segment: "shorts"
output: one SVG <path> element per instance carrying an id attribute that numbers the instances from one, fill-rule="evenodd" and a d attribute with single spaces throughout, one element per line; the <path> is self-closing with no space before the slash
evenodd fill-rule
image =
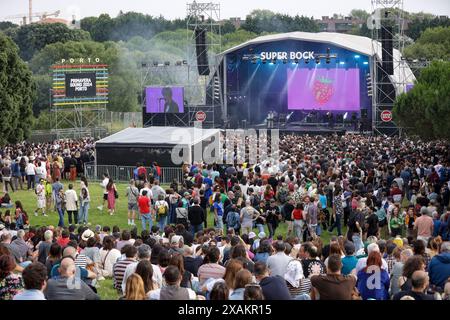
<path id="1" fill-rule="evenodd" d="M 107 193 L 105 194 L 104 192 L 103 196 L 103 200 L 108 200 L 108 194 Z"/>
<path id="2" fill-rule="evenodd" d="M 129 211 L 133 210 L 137 211 L 138 210 L 138 206 L 137 203 L 128 203 L 128 209 Z"/>
<path id="3" fill-rule="evenodd" d="M 42 209 L 46 207 L 46 201 L 45 199 L 41 199 L 37 201 L 37 207 L 38 209 Z"/>

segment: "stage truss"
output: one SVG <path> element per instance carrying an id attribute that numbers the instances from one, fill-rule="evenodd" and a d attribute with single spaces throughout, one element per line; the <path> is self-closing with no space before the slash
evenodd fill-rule
<path id="1" fill-rule="evenodd" d="M 381 118 L 381 113 L 386 110 L 392 111 L 397 96 L 402 93 L 406 92 L 407 84 L 412 82 L 412 75 L 407 72 L 408 66 L 406 60 L 402 58 L 404 46 L 404 27 L 405 21 L 403 7 L 403 0 L 371 0 L 372 8 L 372 49 L 373 55 L 370 75 L 373 82 L 372 107 L 372 129 L 375 134 L 382 134 L 395 135 L 399 133 L 399 129 L 394 121 L 384 122 Z M 391 53 L 383 49 L 381 44 L 392 39 L 392 48 L 399 50 L 400 54 Z M 390 75 L 382 66 L 391 59 L 393 65 L 393 75 Z M 392 27 L 392 29 L 387 28 L 387 26 Z M 377 53 L 381 53 L 379 57 Z"/>
<path id="2" fill-rule="evenodd" d="M 50 91 L 50 104 L 52 113 L 53 133 L 56 134 L 57 139 L 66 138 L 80 138 L 86 136 L 94 136 L 105 131 L 105 117 L 108 101 L 108 65 L 104 64 L 84 64 L 80 65 L 66 64 L 56 64 L 52 66 L 53 77 L 52 88 Z M 83 97 L 70 98 L 66 97 L 65 78 L 66 74 L 72 73 L 82 73 L 84 72 L 95 72 L 96 76 L 96 96 L 87 98 Z"/>
<path id="3" fill-rule="evenodd" d="M 195 1 L 187 4 L 186 12 L 187 20 L 187 59 L 189 66 L 187 76 L 188 80 L 193 92 L 193 97 L 201 98 L 189 101 L 189 104 L 198 108 L 203 107 L 202 111 L 207 114 L 207 121 L 214 125 L 215 121 L 214 117 L 215 113 L 215 108 L 223 108 L 223 95 L 220 82 L 222 81 L 218 55 L 222 50 L 220 7 L 220 3 L 199 3 Z M 206 31 L 206 41 L 203 49 L 208 54 L 209 68 L 209 74 L 199 72 L 196 45 L 199 39 L 196 30 L 202 29 Z M 190 113 L 190 125 L 193 125 L 192 119 L 196 119 Z M 227 115 L 222 113 L 222 117 Z"/>

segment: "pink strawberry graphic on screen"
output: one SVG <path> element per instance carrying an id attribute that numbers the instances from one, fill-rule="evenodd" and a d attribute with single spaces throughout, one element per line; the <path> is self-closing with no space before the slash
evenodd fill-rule
<path id="1" fill-rule="evenodd" d="M 333 80 L 323 77 L 322 77 L 315 80 L 313 86 L 313 90 L 315 99 L 318 103 L 322 105 L 328 102 L 332 96 L 334 92 L 334 89 L 332 84 Z"/>

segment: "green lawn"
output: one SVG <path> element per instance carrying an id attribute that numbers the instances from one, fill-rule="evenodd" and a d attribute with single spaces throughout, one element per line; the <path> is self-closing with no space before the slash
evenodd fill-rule
<path id="1" fill-rule="evenodd" d="M 123 229 L 130 228 L 127 224 L 127 201 L 125 195 L 127 184 L 117 184 L 119 196 L 116 205 L 116 213 L 112 216 L 109 215 L 106 208 L 102 212 L 96 208 L 102 203 L 102 189 L 98 182 L 90 182 L 89 187 L 91 198 L 91 206 L 88 219 L 92 227 L 96 225 L 107 225 L 111 227 L 116 225 Z M 57 227 L 58 221 L 58 215 L 55 211 L 47 212 L 48 217 L 41 216 L 35 217 L 34 212 L 36 205 L 36 194 L 32 191 L 21 190 L 10 194 L 13 201 L 20 200 L 29 215 L 31 226 L 37 226 L 52 225 Z M 99 281 L 99 286 L 98 290 L 102 299 L 118 299 L 118 294 L 112 287 L 112 280 Z M 285 236 L 287 227 L 285 223 L 281 223 L 276 232 L 276 236 L 281 235 Z M 328 242 L 331 234 L 325 231 L 322 236 L 324 243 Z M 208 225 L 213 226 L 213 216 L 208 213 Z M 79 193 L 79 180 L 73 185 L 78 195 Z M 136 222 L 139 232 L 141 231 L 140 221 L 136 220 Z M 67 189 L 69 182 L 64 180 L 64 188 Z M 65 216 L 65 224 L 68 225 L 67 214 Z M 338 233 L 335 230 L 333 234 Z M 257 229 L 253 230 L 257 233 Z"/>

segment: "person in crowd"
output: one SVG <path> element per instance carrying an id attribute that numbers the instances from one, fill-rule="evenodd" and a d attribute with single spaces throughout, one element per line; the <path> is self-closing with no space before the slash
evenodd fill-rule
<path id="1" fill-rule="evenodd" d="M 100 184 L 100 185 L 103 190 L 103 197 L 102 204 L 98 207 L 97 208 L 102 212 L 105 205 L 108 201 L 108 192 L 107 187 L 109 183 L 109 177 L 108 173 L 104 173 L 103 175 L 103 179 Z"/>
<path id="2" fill-rule="evenodd" d="M 257 282 L 262 289 L 263 295 L 266 300 L 290 300 L 291 296 L 285 281 L 283 277 L 279 276 L 270 276 L 270 271 L 264 262 L 256 262 L 254 269 L 254 274 Z"/>
<path id="3" fill-rule="evenodd" d="M 406 296 L 410 296 L 415 300 L 434 300 L 433 296 L 425 293 L 425 292 L 429 285 L 429 276 L 425 271 L 417 270 L 412 274 L 411 281 L 411 289 L 407 290 L 401 291 L 395 295 L 394 294 L 393 300 L 400 300 Z"/>
<path id="4" fill-rule="evenodd" d="M 273 245 L 276 253 L 274 255 L 267 257 L 267 265 L 269 269 L 272 276 L 280 276 L 282 277 L 286 274 L 287 266 L 292 259 L 292 258 L 285 254 L 286 244 L 281 241 L 276 241 Z"/>
<path id="5" fill-rule="evenodd" d="M 243 296 L 245 288 L 248 284 L 252 283 L 252 273 L 246 269 L 242 269 L 236 273 L 234 284 L 234 288 L 233 292 L 229 295 L 229 300 L 243 300 L 244 298 Z"/>
<path id="6" fill-rule="evenodd" d="M 147 300 L 147 297 L 144 286 L 144 283 L 140 275 L 136 273 L 134 273 L 130 275 L 126 281 L 127 285 L 126 286 L 126 291 L 123 300 Z"/>
<path id="7" fill-rule="evenodd" d="M 221 301 L 225 300 L 229 300 L 230 291 L 227 285 L 224 281 L 219 281 L 215 282 L 209 296 L 210 301 L 211 300 L 221 300 Z"/>
<path id="8" fill-rule="evenodd" d="M 218 262 L 220 261 L 220 250 L 216 247 L 212 247 L 207 250 L 205 257 L 207 262 L 200 266 L 198 270 L 198 276 L 201 287 L 208 279 L 216 279 L 223 278 L 225 274 L 225 267 L 221 266 Z"/>
<path id="9" fill-rule="evenodd" d="M 46 300 L 45 296 L 43 292 L 45 290 L 47 283 L 47 269 L 43 263 L 39 262 L 35 262 L 30 264 L 23 270 L 22 274 L 22 278 L 24 286 L 24 290 L 14 296 L 12 300 Z"/>
<path id="10" fill-rule="evenodd" d="M 160 289 L 155 290 L 150 293 L 149 298 L 151 300 L 204 300 L 204 297 L 198 296 L 192 289 L 181 287 L 180 284 L 182 280 L 182 276 L 179 270 L 176 266 L 168 266 L 163 274 L 166 285 Z"/>
<path id="11" fill-rule="evenodd" d="M 151 206 L 151 200 L 152 199 L 147 196 L 147 190 L 141 190 L 142 194 L 139 196 L 138 200 L 139 212 L 141 217 L 142 227 L 143 230 L 147 230 L 147 222 L 150 231 L 153 225 Z"/>
<path id="12" fill-rule="evenodd" d="M 122 292 L 122 284 L 126 270 L 127 266 L 135 262 L 136 261 L 137 249 L 132 245 L 127 245 L 122 248 L 122 253 L 125 254 L 125 259 L 117 261 L 114 265 L 113 268 L 113 272 L 114 288 L 120 292 L 121 290 Z"/>
<path id="13" fill-rule="evenodd" d="M 90 194 L 89 192 L 87 179 L 83 176 L 82 178 L 81 176 L 80 189 L 80 194 L 79 199 L 80 205 L 79 209 L 78 218 L 79 223 L 86 224 L 84 225 L 88 224 L 88 215 L 90 200 Z"/>
<path id="14" fill-rule="evenodd" d="M 103 238 L 102 247 L 99 252 L 100 256 L 100 268 L 102 276 L 106 278 L 108 277 L 112 277 L 113 273 L 113 266 L 121 256 L 121 254 L 119 250 L 115 248 L 115 241 L 113 236 L 106 236 Z"/>
<path id="15" fill-rule="evenodd" d="M 403 274 L 403 270 L 405 263 L 409 258 L 413 256 L 413 251 L 410 249 L 403 249 L 400 253 L 400 257 L 394 264 L 390 274 L 390 283 L 391 281 L 390 288 L 390 295 L 392 296 L 400 292 L 400 288 L 399 281 Z"/>
<path id="16" fill-rule="evenodd" d="M 77 269 L 73 257 L 69 256 L 63 258 L 59 266 L 59 276 L 48 280 L 44 293 L 47 300 L 99 300 L 100 298 L 79 276 L 76 272 Z"/>
<path id="17" fill-rule="evenodd" d="M 106 185 L 107 197 L 108 210 L 110 215 L 114 215 L 116 206 L 116 200 L 118 197 L 118 193 L 116 185 L 113 180 L 112 178 L 109 178 L 108 184 Z"/>
<path id="18" fill-rule="evenodd" d="M 14 257 L 8 254 L 4 254 L 0 256 L 0 300 L 12 300 L 14 297 L 16 295 L 23 290 L 23 280 L 21 276 L 14 273 L 13 272 L 16 267 L 16 263 Z"/>
<path id="19" fill-rule="evenodd" d="M 154 205 L 155 209 L 156 221 L 157 219 L 159 230 L 164 230 L 167 223 L 167 221 L 169 210 L 169 204 L 164 200 L 165 198 L 165 193 L 156 192 L 151 191 L 155 196 L 155 192 L 157 195 L 156 198 L 157 200 Z"/>
<path id="20" fill-rule="evenodd" d="M 72 224 L 73 221 L 77 224 L 78 224 L 78 198 L 77 194 L 75 190 L 73 190 L 73 184 L 68 184 L 68 189 L 65 193 L 65 208 L 67 211 L 69 224 Z M 71 219 L 73 215 L 74 220 Z"/>
<path id="21" fill-rule="evenodd" d="M 311 282 L 313 287 L 311 299 L 314 300 L 352 300 L 353 290 L 356 284 L 356 278 L 352 274 L 345 276 L 341 274 L 342 263 L 341 260 L 341 256 L 337 254 L 329 255 L 327 274 L 325 275 L 313 275 L 311 278 Z"/>
<path id="22" fill-rule="evenodd" d="M 437 255 L 432 258 L 428 266 L 428 271 L 430 280 L 430 284 L 434 285 L 439 288 L 444 289 L 446 283 L 450 277 L 450 242 L 446 241 L 441 244 L 440 254 Z"/>
<path id="23" fill-rule="evenodd" d="M 135 180 L 131 179 L 128 186 L 127 185 L 126 193 L 128 204 L 127 203 L 128 209 L 128 225 L 134 226 L 135 224 L 134 220 L 135 220 L 137 210 L 138 212 L 138 207 L 139 191 L 135 184 Z"/>
<path id="24" fill-rule="evenodd" d="M 260 300 L 265 300 L 264 294 L 263 293 L 262 288 L 259 284 L 254 283 L 247 285 L 245 288 L 243 297 L 245 301 Z"/>
<path id="25" fill-rule="evenodd" d="M 344 247 L 345 256 L 342 260 L 342 266 L 341 273 L 344 275 L 349 275 L 356 267 L 358 260 L 355 255 L 355 246 L 352 241 L 349 241 L 345 242 Z"/>
<path id="26" fill-rule="evenodd" d="M 389 296 L 390 278 L 387 270 L 382 269 L 382 260 L 381 253 L 377 251 L 372 251 L 367 259 L 366 267 L 361 270 L 357 273 L 357 282 L 356 286 L 363 300 L 388 300 Z M 375 285 L 370 281 L 375 277 L 376 281 Z"/>

